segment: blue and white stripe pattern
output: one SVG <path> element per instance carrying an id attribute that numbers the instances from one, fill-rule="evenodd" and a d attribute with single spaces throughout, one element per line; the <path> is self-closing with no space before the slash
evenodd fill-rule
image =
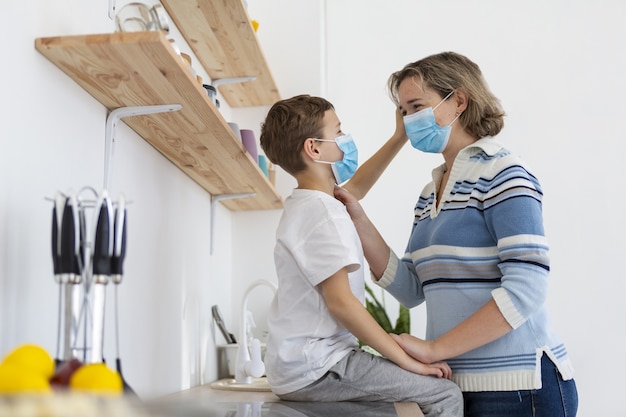
<path id="1" fill-rule="evenodd" d="M 406 306 L 414 306 L 426 300 L 428 313 L 426 338 L 430 340 L 437 338 L 464 320 L 493 298 L 514 331 L 493 342 L 448 361 L 453 370 L 454 379 L 464 391 L 496 391 L 540 388 L 541 384 L 539 367 L 542 353 L 546 352 L 557 365 L 565 380 L 571 378 L 573 373 L 565 348 L 550 327 L 544 304 L 547 290 L 549 267 L 548 246 L 544 233 L 542 215 L 542 191 L 539 183 L 520 160 L 490 138 L 484 138 L 461 151 L 455 161 L 440 205 L 435 204 L 435 191 L 444 173 L 442 166 L 433 171 L 433 181 L 425 187 L 416 205 L 412 232 L 404 257 L 400 260 L 392 252 L 387 270 L 378 282 Z"/>

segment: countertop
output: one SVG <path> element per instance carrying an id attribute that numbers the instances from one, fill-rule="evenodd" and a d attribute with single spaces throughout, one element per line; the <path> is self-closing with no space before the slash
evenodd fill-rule
<path id="1" fill-rule="evenodd" d="M 214 389 L 207 385 L 203 385 L 169 395 L 151 403 L 149 407 L 152 412 L 164 417 L 299 417 L 348 417 L 352 416 L 367 417 L 424 417 L 416 403 L 345 402 L 290 402 L 281 400 L 271 392 L 257 392 L 231 391 Z"/>
<path id="2" fill-rule="evenodd" d="M 75 392 L 60 392 L 53 395 L 30 395 L 0 396 L 0 416 L 16 416 L 65 417 L 69 415 L 81 417 L 264 417 L 424 417 L 416 403 L 346 402 L 293 402 L 283 401 L 270 392 L 227 391 L 222 389 L 215 389 L 207 384 L 155 399 L 143 401 L 133 396 L 97 396 Z"/>

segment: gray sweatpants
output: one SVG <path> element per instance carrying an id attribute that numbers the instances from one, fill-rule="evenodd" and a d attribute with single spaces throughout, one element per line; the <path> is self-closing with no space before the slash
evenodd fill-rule
<path id="1" fill-rule="evenodd" d="M 299 390 L 287 394 L 279 395 L 280 399 L 287 401 L 369 401 L 392 402 L 417 402 L 426 417 L 463 417 L 463 396 L 457 385 L 447 379 L 421 375 L 406 371 L 387 359 L 371 354 L 359 349 L 349 354 L 336 364 L 321 378 L 315 382 Z"/>

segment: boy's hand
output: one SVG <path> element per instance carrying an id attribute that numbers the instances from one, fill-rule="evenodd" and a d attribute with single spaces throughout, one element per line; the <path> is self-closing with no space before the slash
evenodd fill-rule
<path id="1" fill-rule="evenodd" d="M 403 366 L 403 369 L 419 374 L 424 375 L 429 375 L 442 378 L 451 379 L 452 375 L 452 370 L 446 362 L 437 362 L 430 364 L 425 364 L 418 361 L 414 359 L 413 363 L 406 367 Z"/>
<path id="2" fill-rule="evenodd" d="M 394 135 L 393 137 L 402 138 L 408 139 L 403 119 L 403 116 L 400 109 L 398 108 L 397 108 L 395 113 L 396 119 L 396 126 L 395 130 Z"/>

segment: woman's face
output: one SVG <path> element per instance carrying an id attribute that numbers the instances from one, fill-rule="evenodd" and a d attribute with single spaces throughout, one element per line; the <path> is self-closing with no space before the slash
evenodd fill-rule
<path id="1" fill-rule="evenodd" d="M 450 124 L 456 115 L 456 110 L 454 100 L 449 99 L 442 102 L 443 98 L 434 90 L 423 85 L 420 78 L 414 77 L 407 77 L 399 84 L 398 91 L 399 107 L 403 115 L 409 115 L 429 107 L 435 108 L 439 103 L 440 105 L 434 110 L 435 120 L 439 126 L 444 126 Z"/>

